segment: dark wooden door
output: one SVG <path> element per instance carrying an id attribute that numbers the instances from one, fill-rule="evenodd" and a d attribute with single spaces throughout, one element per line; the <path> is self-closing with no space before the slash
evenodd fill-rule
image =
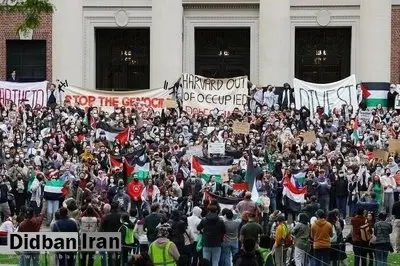
<path id="1" fill-rule="evenodd" d="M 295 41 L 295 77 L 302 80 L 315 83 L 328 83 L 337 81 L 347 77 L 351 74 L 351 27 L 337 28 L 331 28 L 296 28 Z"/>
<path id="2" fill-rule="evenodd" d="M 134 90 L 139 89 L 149 89 L 150 77 L 150 28 L 130 28 L 126 29 L 96 29 L 96 89 Z"/>
<path id="3" fill-rule="evenodd" d="M 218 78 L 227 78 L 247 75 L 250 79 L 250 28 L 195 28 L 195 73 L 202 76 Z"/>

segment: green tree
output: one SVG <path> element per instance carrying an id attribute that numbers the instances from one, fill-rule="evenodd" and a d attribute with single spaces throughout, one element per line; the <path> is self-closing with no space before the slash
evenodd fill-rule
<path id="1" fill-rule="evenodd" d="M 0 11 L 23 14 L 24 20 L 22 24 L 18 26 L 17 31 L 23 31 L 29 29 L 35 29 L 39 27 L 40 23 L 40 16 L 43 14 L 52 14 L 55 10 L 54 5 L 48 0 L 0 0 Z"/>

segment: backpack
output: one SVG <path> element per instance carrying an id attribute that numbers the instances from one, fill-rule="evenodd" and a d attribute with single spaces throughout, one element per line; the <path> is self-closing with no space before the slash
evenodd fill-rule
<path id="1" fill-rule="evenodd" d="M 244 253 L 240 255 L 236 261 L 235 260 L 234 266 L 250 266 L 248 265 L 256 266 L 260 266 L 257 260 L 257 258 L 255 254 L 248 253 Z"/>
<path id="2" fill-rule="evenodd" d="M 287 248 L 292 246 L 293 244 L 293 238 L 289 230 L 288 229 L 286 224 L 283 224 L 283 242 L 285 247 Z"/>
<path id="3" fill-rule="evenodd" d="M 371 240 L 372 236 L 370 230 L 369 225 L 366 219 L 366 224 L 365 224 L 361 226 L 360 227 L 360 236 L 362 241 L 369 242 Z"/>

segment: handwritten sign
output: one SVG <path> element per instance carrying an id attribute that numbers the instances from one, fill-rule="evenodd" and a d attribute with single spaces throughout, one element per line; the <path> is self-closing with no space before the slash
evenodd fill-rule
<path id="1" fill-rule="evenodd" d="M 233 133 L 238 134 L 249 134 L 250 128 L 250 124 L 246 122 L 244 122 L 234 121 L 232 127 Z"/>
<path id="2" fill-rule="evenodd" d="M 358 121 L 360 122 L 369 123 L 370 119 L 372 115 L 372 111 L 362 111 L 360 110 L 358 114 Z"/>
<path id="3" fill-rule="evenodd" d="M 381 161 L 385 162 L 387 161 L 389 156 L 389 152 L 388 152 L 384 150 L 374 150 L 373 153 L 374 158 L 378 159 L 379 160 L 383 160 Z"/>
<path id="4" fill-rule="evenodd" d="M 173 108 L 171 109 L 177 108 L 177 104 L 175 100 L 171 99 L 165 99 L 165 108 Z"/>
<path id="5" fill-rule="evenodd" d="M 203 149 L 201 145 L 196 145 L 198 146 L 192 146 L 187 149 L 185 155 L 183 157 L 188 160 L 191 159 L 191 156 L 195 156 L 202 157 L 203 155 Z"/>
<path id="6" fill-rule="evenodd" d="M 390 153 L 396 153 L 400 152 L 400 140 L 398 139 L 389 139 L 389 145 L 388 149 Z"/>
<path id="7" fill-rule="evenodd" d="M 225 154 L 225 143 L 221 142 L 210 142 L 208 145 L 208 153 L 211 154 Z"/>
<path id="8" fill-rule="evenodd" d="M 343 104 L 348 105 L 352 105 L 354 109 L 358 109 L 357 93 L 356 86 L 356 79 L 354 75 L 336 82 L 325 84 L 319 84 L 306 82 L 295 78 L 293 81 L 296 108 L 300 110 L 303 106 L 308 108 L 311 112 L 311 116 L 316 112 L 318 106 L 331 110 L 335 108 L 341 108 Z"/>
<path id="9" fill-rule="evenodd" d="M 303 136 L 303 142 L 306 144 L 311 143 L 315 143 L 316 139 L 316 135 L 314 131 L 306 131 L 308 132 L 304 132 L 302 136 Z"/>

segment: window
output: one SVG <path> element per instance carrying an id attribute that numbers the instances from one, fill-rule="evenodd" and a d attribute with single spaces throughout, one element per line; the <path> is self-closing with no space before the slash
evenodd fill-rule
<path id="1" fill-rule="evenodd" d="M 150 28 L 111 29 L 96 29 L 95 33 L 96 43 L 96 85 L 97 89 L 108 90 L 128 90 L 149 89 L 150 85 Z"/>
<path id="2" fill-rule="evenodd" d="M 15 70 L 17 78 L 20 82 L 33 82 L 42 81 L 46 80 L 46 40 L 7 40 L 6 43 L 7 59 L 6 57 L 7 79 L 10 77 L 11 72 Z"/>
<path id="3" fill-rule="evenodd" d="M 250 28 L 195 28 L 195 74 L 208 77 L 219 78 L 227 78 L 247 75 L 250 80 Z"/>
<path id="4" fill-rule="evenodd" d="M 350 75 L 351 36 L 351 27 L 335 28 L 331 27 L 323 28 L 306 28 L 298 27 L 295 32 L 295 76 L 296 78 L 310 82 L 319 83 L 328 83 L 337 81 L 347 77 Z"/>

